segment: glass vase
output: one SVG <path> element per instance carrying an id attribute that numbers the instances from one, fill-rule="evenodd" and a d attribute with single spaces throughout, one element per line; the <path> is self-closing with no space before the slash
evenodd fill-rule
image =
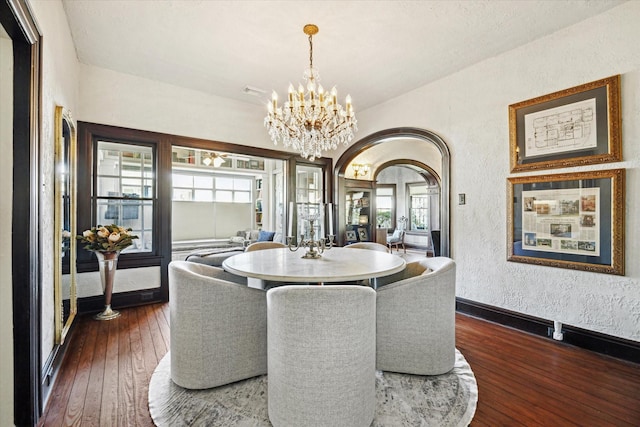
<path id="1" fill-rule="evenodd" d="M 98 261 L 100 276 L 105 302 L 105 310 L 94 316 L 94 319 L 99 320 L 110 320 L 119 317 L 121 313 L 111 309 L 111 300 L 118 258 L 120 252 L 101 252 L 95 251 Z"/>

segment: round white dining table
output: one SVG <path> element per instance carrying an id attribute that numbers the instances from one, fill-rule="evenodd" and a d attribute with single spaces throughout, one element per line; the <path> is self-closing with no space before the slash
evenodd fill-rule
<path id="1" fill-rule="evenodd" d="M 325 250 L 321 257 L 316 259 L 303 259 L 304 248 L 294 252 L 287 248 L 278 248 L 247 252 L 232 256 L 223 261 L 222 265 L 225 270 L 231 273 L 250 278 L 259 279 L 264 286 L 263 281 L 268 281 L 300 283 L 318 283 L 369 280 L 389 275 L 403 270 L 406 265 L 405 259 L 389 253 L 370 250 L 339 247 L 335 247 Z"/>

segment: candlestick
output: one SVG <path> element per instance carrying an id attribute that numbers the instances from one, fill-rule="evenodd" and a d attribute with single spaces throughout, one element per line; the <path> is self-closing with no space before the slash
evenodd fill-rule
<path id="1" fill-rule="evenodd" d="M 289 209 L 288 228 L 288 236 L 293 236 L 293 225 L 294 207 L 294 203 L 290 201 L 289 205 Z"/>
<path id="2" fill-rule="evenodd" d="M 292 237 L 287 237 L 287 244 L 290 250 L 295 252 L 302 247 L 308 249 L 302 257 L 302 258 L 309 259 L 316 259 L 321 258 L 323 252 L 332 248 L 334 244 L 334 236 L 330 235 L 326 238 L 315 239 L 314 223 L 317 219 L 312 217 L 307 219 L 302 219 L 302 223 L 301 228 L 304 229 L 296 246 L 293 244 Z M 306 237 L 304 231 L 306 228 L 305 222 L 309 221 L 309 237 Z"/>

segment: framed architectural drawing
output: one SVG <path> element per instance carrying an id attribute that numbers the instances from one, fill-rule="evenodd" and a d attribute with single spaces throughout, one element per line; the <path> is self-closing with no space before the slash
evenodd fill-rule
<path id="1" fill-rule="evenodd" d="M 625 173 L 624 169 L 587 172 L 508 178 L 508 261 L 620 275 L 624 275 L 624 263 Z"/>
<path id="2" fill-rule="evenodd" d="M 621 146 L 620 97 L 620 74 L 607 78 L 514 104 L 509 106 L 510 148 L 510 158 L 511 172 L 538 170 L 618 161 L 622 160 Z"/>
<path id="3" fill-rule="evenodd" d="M 358 236 L 360 241 L 368 241 L 369 239 L 367 228 L 361 227 L 359 227 L 358 230 Z"/>

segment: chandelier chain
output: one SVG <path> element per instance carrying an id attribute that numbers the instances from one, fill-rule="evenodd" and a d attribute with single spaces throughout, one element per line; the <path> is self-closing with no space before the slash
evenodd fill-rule
<path id="1" fill-rule="evenodd" d="M 313 70 L 313 50 L 312 35 L 309 35 L 308 40 L 309 38 L 310 52 L 309 57 L 310 65 L 310 69 Z"/>

